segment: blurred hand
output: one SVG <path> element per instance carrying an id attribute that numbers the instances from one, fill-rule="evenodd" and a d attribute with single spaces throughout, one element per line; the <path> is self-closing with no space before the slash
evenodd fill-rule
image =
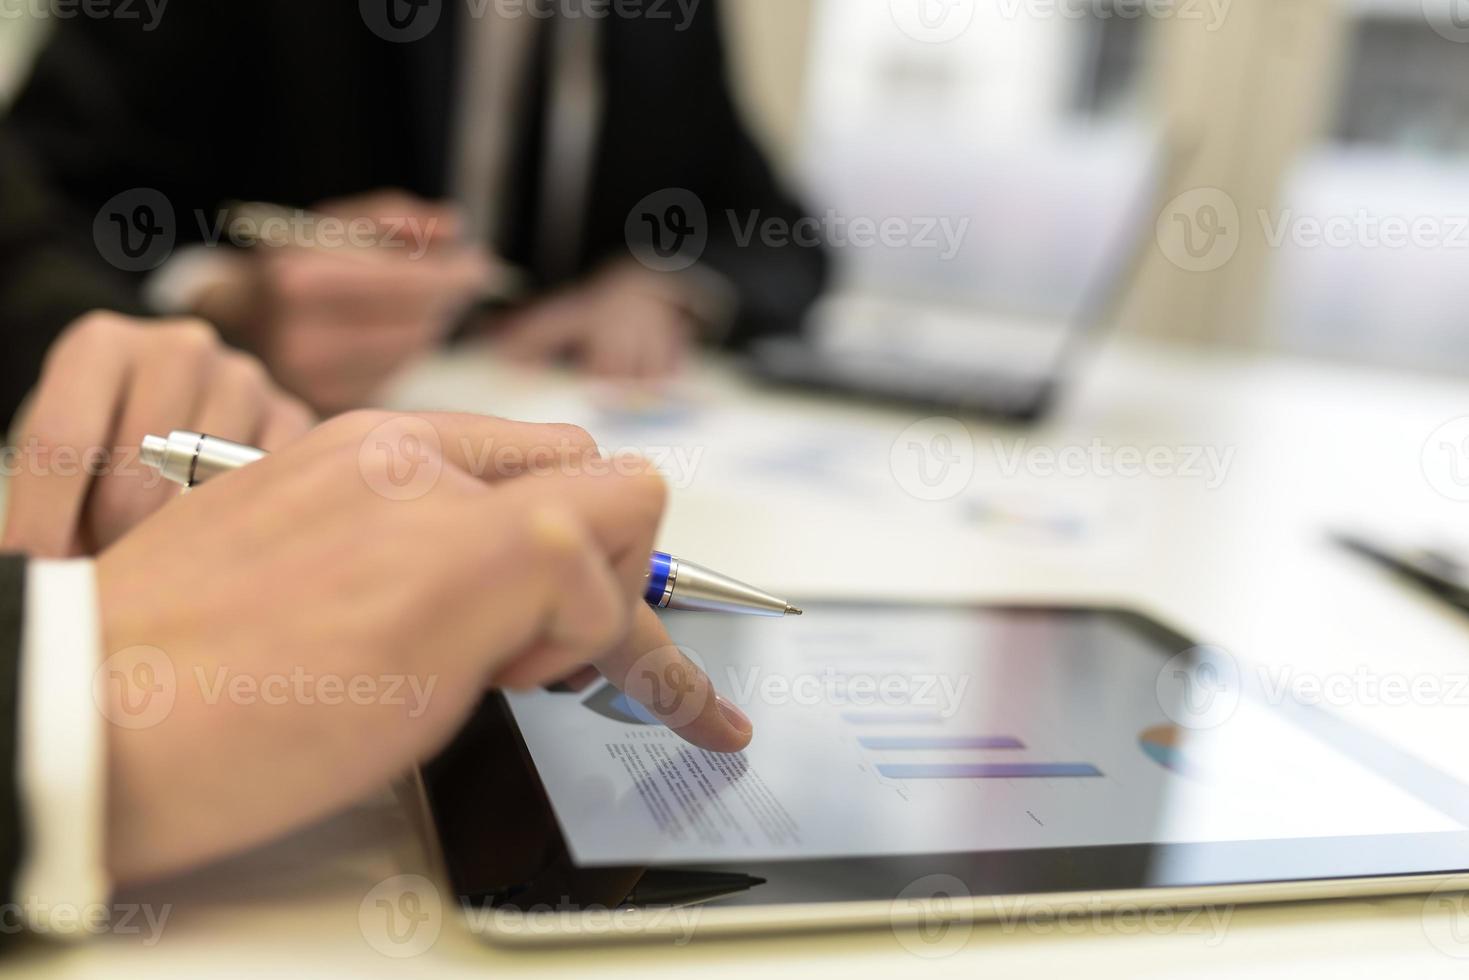
<path id="1" fill-rule="evenodd" d="M 526 363 L 547 363 L 564 357 L 593 374 L 614 378 L 656 380 L 678 372 L 696 339 L 696 323 L 668 289 L 667 278 L 630 263 L 615 267 L 581 285 L 506 316 L 494 326 L 498 350 L 505 358 Z"/>
<path id="2" fill-rule="evenodd" d="M 206 484 L 158 514 L 100 557 L 98 578 L 109 688 L 109 865 L 118 880 L 150 878 L 260 842 L 356 800 L 444 746 L 491 685 L 528 689 L 557 681 L 590 662 L 694 744 L 716 751 L 739 751 L 751 738 L 748 719 L 714 695 L 711 683 L 675 646 L 641 598 L 648 559 L 664 504 L 663 481 L 640 459 L 603 460 L 581 430 L 466 416 L 399 417 L 366 412 L 341 416 L 261 462 Z M 488 446 L 496 449 L 494 473 L 470 475 Z M 673 709 L 659 708 L 668 682 L 686 695 Z M 147 716 L 153 695 L 168 698 L 158 719 Z M 243 682 L 261 694 L 254 699 L 229 693 Z M 303 689 L 288 686 L 298 676 L 315 680 Z"/>
<path id="3" fill-rule="evenodd" d="M 178 494 L 178 488 L 138 462 L 137 453 L 143 435 L 188 428 L 273 450 L 308 430 L 313 418 L 304 406 L 272 385 L 259 361 L 225 346 L 205 322 L 184 320 L 144 322 L 101 311 L 86 316 L 63 333 L 49 353 L 36 392 L 19 429 L 17 467 L 11 482 L 3 548 L 42 557 L 62 557 L 92 553 L 105 547 Z"/>
<path id="4" fill-rule="evenodd" d="M 439 345 L 479 293 L 493 285 L 498 266 L 481 248 L 462 242 L 459 218 L 451 208 L 392 191 L 320 205 L 319 214 L 355 224 L 346 227 L 376 229 L 365 237 L 380 244 L 368 246 L 309 247 L 304 243 L 255 247 L 239 255 L 233 275 L 204 294 L 199 304 L 200 314 L 220 324 L 261 356 L 280 382 L 325 414 L 362 406 L 397 370 Z"/>

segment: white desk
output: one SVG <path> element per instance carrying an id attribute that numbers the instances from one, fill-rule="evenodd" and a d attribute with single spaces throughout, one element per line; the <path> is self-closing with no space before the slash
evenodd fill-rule
<path id="1" fill-rule="evenodd" d="M 1093 529 L 1080 546 L 969 517 L 959 502 L 927 503 L 892 490 L 888 449 L 919 413 L 861 408 L 817 398 L 754 391 L 715 365 L 700 373 L 694 386 L 713 412 L 732 401 L 794 427 L 825 427 L 852 452 L 870 454 L 865 491 L 836 501 L 815 482 L 805 493 L 778 478 L 715 485 L 722 447 L 710 445 L 692 486 L 675 494 L 663 540 L 668 547 L 797 595 L 920 594 L 984 599 L 1115 600 L 1147 610 L 1202 641 L 1220 644 L 1244 659 L 1318 675 L 1349 674 L 1361 664 L 1383 674 L 1439 676 L 1469 672 L 1469 620 L 1329 544 L 1324 529 L 1359 517 L 1428 528 L 1464 528 L 1469 506 L 1440 496 L 1421 472 L 1424 442 L 1443 422 L 1469 413 L 1469 384 L 1256 357 L 1117 345 L 1108 350 L 1050 424 L 1036 431 L 972 425 L 978 471 L 973 494 L 1081 512 Z M 1052 927 L 976 927 L 961 953 L 939 960 L 916 959 L 890 932 L 535 952 L 495 951 L 476 942 L 449 915 L 432 950 L 403 962 L 381 956 L 362 938 L 357 905 L 379 880 L 424 868 L 418 841 L 395 804 L 385 800 L 276 845 L 134 898 L 174 906 L 160 943 L 147 949 L 134 937 L 105 937 L 73 950 L 33 949 L 5 965 L 51 976 L 194 976 L 212 974 L 504 976 L 646 976 L 853 975 L 889 976 L 919 969 L 974 977 L 1046 972 L 1098 976 L 1406 976 L 1462 976 L 1469 967 L 1469 899 L 1456 916 L 1441 903 L 1409 898 L 1238 909 L 1220 934 L 1207 927 L 1119 937 L 1104 920 L 1075 934 Z M 1025 437 L 1031 446 L 1212 447 L 1236 452 L 1223 484 L 1210 490 L 1200 478 L 998 476 L 997 462 Z M 509 375 L 473 356 L 429 363 L 406 380 L 393 400 L 401 406 L 533 415 L 556 410 L 565 382 Z M 1463 779 L 1469 779 L 1469 707 L 1351 703 L 1333 709 Z M 769 434 L 773 443 L 790 435 L 784 424 Z"/>

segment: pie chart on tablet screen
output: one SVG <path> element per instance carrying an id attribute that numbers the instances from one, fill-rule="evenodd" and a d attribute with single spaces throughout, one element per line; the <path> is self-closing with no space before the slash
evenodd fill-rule
<path id="1" fill-rule="evenodd" d="M 630 698 L 609 682 L 599 688 L 591 695 L 581 701 L 583 706 L 604 717 L 624 724 L 638 726 L 659 726 L 663 723 L 641 704 Z"/>
<path id="2" fill-rule="evenodd" d="M 1179 775 L 1194 777 L 1202 775 L 1201 767 L 1191 758 L 1187 748 L 1188 732 L 1178 726 L 1170 724 L 1161 724 L 1144 729 L 1138 736 L 1139 745 L 1145 755 L 1162 767 Z"/>

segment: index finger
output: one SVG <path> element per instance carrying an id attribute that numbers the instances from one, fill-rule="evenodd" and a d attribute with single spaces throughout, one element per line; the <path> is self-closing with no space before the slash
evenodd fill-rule
<path id="1" fill-rule="evenodd" d="M 640 607 L 631 636 L 622 646 L 594 664 L 610 682 L 639 703 L 687 742 L 713 752 L 730 753 L 741 751 L 751 742 L 754 724 L 734 703 L 718 694 L 708 674 L 674 643 L 652 608 Z"/>
<path id="2" fill-rule="evenodd" d="M 93 481 L 83 458 L 92 447 L 110 451 L 103 443 L 109 438 L 122 391 L 131 368 L 124 347 L 102 319 L 85 321 L 57 343 L 46 363 L 41 382 L 25 420 L 19 449 L 32 457 L 16 471 L 11 483 L 3 546 L 25 551 L 36 557 L 66 557 L 74 551 L 82 510 Z M 76 453 L 75 465 L 61 466 L 60 451 Z"/>
<path id="3" fill-rule="evenodd" d="M 649 569 L 649 560 L 666 502 L 666 486 L 661 476 L 640 462 L 637 470 L 617 471 L 613 460 L 606 465 L 574 472 L 568 465 L 566 474 L 533 474 L 506 482 L 494 490 L 509 507 L 527 507 L 534 502 L 554 502 L 576 513 L 585 523 L 615 571 L 629 601 L 641 601 Z"/>

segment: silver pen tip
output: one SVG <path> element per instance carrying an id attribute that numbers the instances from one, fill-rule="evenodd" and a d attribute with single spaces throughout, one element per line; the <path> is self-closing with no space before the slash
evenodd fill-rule
<path id="1" fill-rule="evenodd" d="M 168 447 L 167 439 L 154 435 L 145 435 L 142 441 L 140 451 L 140 459 L 142 463 L 155 469 L 161 469 L 164 464 Z"/>
<path id="2" fill-rule="evenodd" d="M 800 616 L 804 615 L 804 611 L 801 609 L 791 605 L 787 604 L 785 611 L 785 615 L 789 616 L 793 615 L 796 616 Z"/>

